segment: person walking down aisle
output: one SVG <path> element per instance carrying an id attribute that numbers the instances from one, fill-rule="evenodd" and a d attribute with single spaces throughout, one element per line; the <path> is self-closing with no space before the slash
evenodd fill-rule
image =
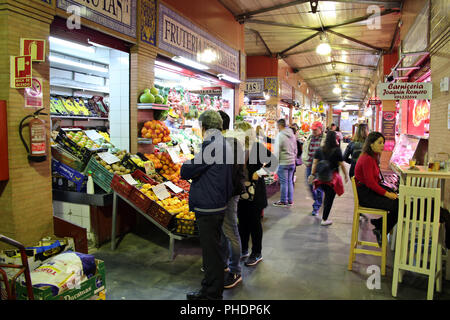
<path id="1" fill-rule="evenodd" d="M 287 127 L 284 119 L 277 120 L 277 124 L 279 132 L 275 144 L 275 155 L 279 160 L 279 166 L 277 172 L 281 189 L 281 199 L 273 204 L 274 206 L 283 207 L 287 207 L 293 205 L 293 193 L 294 189 L 293 178 L 293 173 L 296 167 L 297 147 L 297 141 L 294 133 L 291 128 Z"/>
<path id="2" fill-rule="evenodd" d="M 306 177 L 306 181 L 308 181 L 308 178 L 311 174 L 312 169 L 312 165 L 315 153 L 325 141 L 325 136 L 323 133 L 323 127 L 321 122 L 317 121 L 311 125 L 312 134 L 310 134 L 303 145 L 302 159 L 304 164 L 306 168 L 305 173 Z M 314 189 L 312 185 L 307 182 L 307 186 L 309 189 L 314 201 L 312 206 L 313 208 L 312 215 L 317 216 L 320 208 L 322 204 L 323 192 L 321 188 Z"/>
<path id="3" fill-rule="evenodd" d="M 328 219 L 334 199 L 336 195 L 340 196 L 344 193 L 344 189 L 341 176 L 339 174 L 339 167 L 340 167 L 345 177 L 345 182 L 347 183 L 349 179 L 346 169 L 343 163 L 343 159 L 341 150 L 339 147 L 337 137 L 335 131 L 329 131 L 326 136 L 325 145 L 317 150 L 314 157 L 311 176 L 308 178 L 309 182 L 313 182 L 313 189 L 321 188 L 325 193 L 323 213 L 321 224 L 323 226 L 327 226 L 332 224 L 332 220 Z"/>
<path id="4" fill-rule="evenodd" d="M 242 248 L 242 258 L 248 257 L 244 264 L 247 266 L 253 266 L 262 261 L 262 244 L 263 230 L 261 220 L 261 213 L 263 209 L 267 207 L 267 199 L 266 186 L 263 177 L 266 173 L 264 166 L 269 170 L 274 170 L 277 165 L 277 159 L 266 149 L 262 143 L 256 140 L 254 131 L 248 123 L 242 122 L 236 126 L 237 129 L 246 133 L 245 141 L 246 159 L 245 163 L 246 181 L 248 186 L 250 181 L 253 182 L 253 189 L 249 186 L 241 197 L 238 204 L 238 225 Z M 249 245 L 250 235 L 252 242 L 251 254 L 249 256 Z"/>
<path id="5" fill-rule="evenodd" d="M 185 180 L 192 180 L 191 188 L 189 194 L 189 207 L 195 214 L 198 225 L 200 242 L 202 249 L 203 264 L 205 269 L 205 276 L 202 282 L 202 287 L 200 291 L 187 294 L 187 300 L 202 300 L 223 299 L 224 281 L 224 263 L 221 242 L 223 237 L 222 226 L 224 218 L 224 214 L 233 191 L 232 175 L 233 165 L 226 163 L 227 155 L 232 152 L 221 132 L 223 125 L 222 119 L 216 111 L 208 110 L 201 114 L 199 118 L 202 128 L 203 141 L 200 152 L 196 154 L 194 159 L 184 162 L 181 168 L 181 178 Z M 216 155 L 216 150 L 222 150 Z"/>
<path id="6" fill-rule="evenodd" d="M 349 176 L 351 179 L 354 175 L 354 172 L 357 161 L 362 151 L 363 146 L 366 139 L 369 133 L 367 124 L 359 124 L 357 129 L 355 135 L 352 140 L 347 146 L 345 150 L 343 158 L 346 163 L 350 164 Z"/>
<path id="7" fill-rule="evenodd" d="M 229 130 L 230 118 L 224 111 L 218 111 L 223 121 L 223 133 L 232 148 L 234 155 L 232 180 L 233 184 L 233 190 L 232 197 L 228 202 L 224 217 L 222 229 L 225 236 L 222 240 L 221 244 L 224 255 L 224 260 L 231 271 L 225 273 L 224 284 L 224 288 L 228 289 L 232 288 L 242 281 L 240 261 L 242 252 L 240 235 L 239 233 L 237 221 L 237 208 L 240 194 L 241 194 L 245 191 L 244 183 L 246 178 L 244 172 L 244 151 L 242 146 L 236 138 L 228 137 L 226 131 Z"/>
<path id="8" fill-rule="evenodd" d="M 379 165 L 381 153 L 384 149 L 385 137 L 379 132 L 371 132 L 368 136 L 364 144 L 362 152 L 355 166 L 355 180 L 357 187 L 358 196 L 360 205 L 365 207 L 386 210 L 388 211 L 387 220 L 387 233 L 390 232 L 397 222 L 398 216 L 398 198 L 397 194 L 388 190 L 379 183 L 381 182 Z M 382 218 L 378 219 L 371 219 L 371 223 L 375 226 L 374 233 L 381 248 L 382 234 Z"/>

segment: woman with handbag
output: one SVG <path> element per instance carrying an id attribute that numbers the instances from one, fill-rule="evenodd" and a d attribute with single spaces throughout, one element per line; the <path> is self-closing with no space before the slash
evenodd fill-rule
<path id="1" fill-rule="evenodd" d="M 246 151 L 245 162 L 245 174 L 246 180 L 245 185 L 246 189 L 239 199 L 238 206 L 238 225 L 242 248 L 242 258 L 248 257 L 244 264 L 247 266 L 253 266 L 262 261 L 262 242 L 263 230 L 261 220 L 261 214 L 263 209 L 267 207 L 267 198 L 265 182 L 263 176 L 267 174 L 263 167 L 271 165 L 267 159 L 273 159 L 270 151 L 266 149 L 262 143 L 256 141 L 253 128 L 244 127 L 240 129 L 238 125 L 237 129 L 245 130 L 245 147 Z M 249 239 L 251 235 L 252 241 L 251 253 L 249 256 Z"/>
<path id="2" fill-rule="evenodd" d="M 384 149 L 385 137 L 379 132 L 371 132 L 368 136 L 363 146 L 362 153 L 359 157 L 355 167 L 355 180 L 357 187 L 358 197 L 360 205 L 366 207 L 386 210 L 389 212 L 387 216 L 387 232 L 388 234 L 397 222 L 398 216 L 398 195 L 387 188 L 381 185 L 380 170 L 379 166 L 381 153 Z M 377 219 L 372 219 L 371 222 L 375 227 L 373 231 L 380 246 L 382 241 L 382 218 Z"/>
<path id="3" fill-rule="evenodd" d="M 325 194 L 323 211 L 321 225 L 326 226 L 331 225 L 332 221 L 328 219 L 336 194 L 340 197 L 344 192 L 342 178 L 339 174 L 339 167 L 340 167 L 345 177 L 345 182 L 348 182 L 349 178 L 345 167 L 343 163 L 343 159 L 341 149 L 339 148 L 338 139 L 335 131 L 328 131 L 326 137 L 324 146 L 318 149 L 315 154 L 312 169 L 312 173 L 308 180 L 313 183 L 314 189 L 321 188 Z"/>

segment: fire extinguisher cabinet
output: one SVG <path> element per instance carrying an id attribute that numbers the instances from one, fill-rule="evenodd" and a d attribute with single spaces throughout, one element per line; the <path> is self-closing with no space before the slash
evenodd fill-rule
<path id="1" fill-rule="evenodd" d="M 9 174 L 8 151 L 8 141 L 7 130 L 8 132 L 7 125 L 7 106 L 6 101 L 0 99 L 0 181 L 4 181 L 9 180 Z"/>

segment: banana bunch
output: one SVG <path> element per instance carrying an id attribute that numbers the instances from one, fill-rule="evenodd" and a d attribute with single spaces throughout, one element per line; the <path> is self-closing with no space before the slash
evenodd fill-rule
<path id="1" fill-rule="evenodd" d="M 75 107 L 74 103 L 69 99 L 61 98 L 62 101 L 64 106 L 67 110 L 75 115 L 80 115 L 80 111 L 79 109 Z"/>
<path id="2" fill-rule="evenodd" d="M 110 142 L 110 138 L 108 134 L 108 133 L 100 131 L 98 131 L 99 134 L 104 137 L 104 139 L 108 142 Z"/>
<path id="3" fill-rule="evenodd" d="M 142 168 L 146 167 L 145 166 L 145 163 L 151 162 L 148 160 L 149 161 L 144 161 L 142 160 L 138 157 L 131 157 L 131 160 L 138 166 Z"/>
<path id="4" fill-rule="evenodd" d="M 83 100 L 79 98 L 73 98 L 73 102 L 75 107 L 79 110 L 80 113 L 86 115 L 84 116 L 89 116 L 90 114 L 89 110 L 86 107 Z"/>

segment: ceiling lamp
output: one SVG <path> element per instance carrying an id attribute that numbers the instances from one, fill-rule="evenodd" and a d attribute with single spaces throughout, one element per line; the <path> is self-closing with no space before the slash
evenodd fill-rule
<path id="1" fill-rule="evenodd" d="M 322 43 L 318 45 L 316 49 L 316 53 L 322 55 L 329 55 L 331 52 L 331 47 L 328 43 L 324 42 L 322 42 Z"/>
<path id="2" fill-rule="evenodd" d="M 335 87 L 332 92 L 335 94 L 337 94 L 337 95 L 341 93 L 341 88 L 339 87 Z"/>

